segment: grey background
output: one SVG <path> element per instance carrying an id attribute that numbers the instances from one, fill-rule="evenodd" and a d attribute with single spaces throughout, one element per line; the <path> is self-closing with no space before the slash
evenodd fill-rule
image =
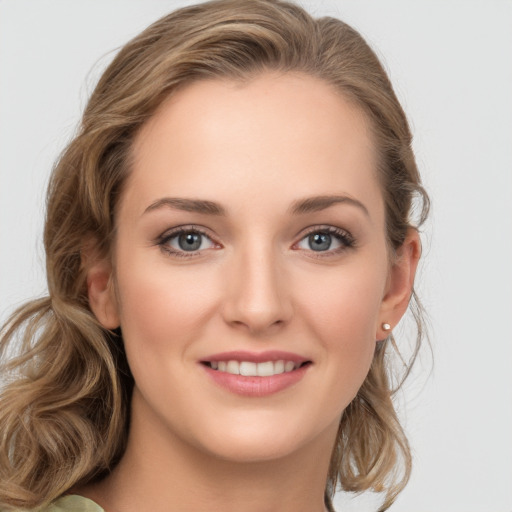
<path id="1" fill-rule="evenodd" d="M 342 18 L 363 33 L 381 55 L 412 124 L 419 166 L 434 203 L 431 219 L 425 229 L 424 260 L 417 282 L 430 318 L 435 364 L 431 373 L 431 359 L 426 349 L 398 401 L 414 452 L 415 462 L 412 480 L 391 511 L 512 512 L 512 500 L 512 284 L 512 1 L 503 0 L 454 1 L 368 0 L 301 1 L 314 15 L 329 14 Z M 53 161 L 72 135 L 85 101 L 113 51 L 161 15 L 188 2 L 165 0 L 73 0 L 0 0 L 0 320 L 22 301 L 45 292 L 44 259 L 41 244 L 45 186 Z M 337 496 L 338 510 L 375 510 L 376 498 L 370 494 L 357 498 Z"/>

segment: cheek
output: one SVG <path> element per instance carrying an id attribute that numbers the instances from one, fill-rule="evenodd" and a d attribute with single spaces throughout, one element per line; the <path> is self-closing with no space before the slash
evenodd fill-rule
<path id="1" fill-rule="evenodd" d="M 349 343 L 368 339 L 375 341 L 375 329 L 385 285 L 386 271 L 384 267 L 360 265 L 360 268 L 335 269 L 332 273 L 307 276 L 297 288 L 303 290 L 300 294 L 300 306 L 302 313 L 308 317 L 310 325 L 322 333 L 320 337 L 328 343 L 332 340 Z"/>
<path id="2" fill-rule="evenodd" d="M 137 351 L 137 357 L 146 358 L 153 357 L 157 359 L 162 352 L 171 350 L 177 352 L 183 351 L 192 340 L 198 336 L 212 310 L 219 287 L 198 269 L 171 268 L 160 256 L 157 262 L 147 262 L 143 265 L 134 261 L 119 262 L 117 274 L 117 278 L 120 301 L 120 315 L 123 334 L 128 351 Z M 149 344 L 154 350 L 150 351 L 144 350 Z"/>
<path id="3" fill-rule="evenodd" d="M 376 265 L 355 266 L 337 269 L 328 276 L 316 276 L 301 285 L 301 289 L 308 289 L 310 293 L 301 295 L 300 314 L 304 319 L 304 328 L 310 330 L 310 334 L 322 345 L 326 360 L 326 367 L 332 384 L 337 387 L 337 395 L 346 395 L 345 405 L 353 398 L 366 376 L 374 355 L 376 340 L 376 328 L 379 318 L 380 306 L 385 287 L 386 273 L 385 265 Z"/>

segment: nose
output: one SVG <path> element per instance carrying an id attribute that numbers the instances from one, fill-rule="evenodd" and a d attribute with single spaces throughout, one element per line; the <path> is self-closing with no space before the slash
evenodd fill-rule
<path id="1" fill-rule="evenodd" d="M 230 267 L 226 285 L 223 309 L 224 320 L 232 326 L 245 330 L 254 335 L 267 335 L 288 323 L 293 313 L 290 292 L 286 283 L 287 278 L 278 257 L 270 247 L 265 249 L 261 248 L 257 250 L 249 250 L 235 257 Z"/>

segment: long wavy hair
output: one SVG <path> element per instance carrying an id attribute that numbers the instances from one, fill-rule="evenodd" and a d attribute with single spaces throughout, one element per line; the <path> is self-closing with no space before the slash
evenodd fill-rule
<path id="1" fill-rule="evenodd" d="M 154 23 L 122 48 L 102 76 L 88 102 L 78 132 L 57 161 L 49 184 L 44 239 L 49 296 L 26 304 L 14 312 L 1 331 L 0 352 L 3 383 L 0 393 L 0 509 L 31 508 L 45 505 L 72 488 L 101 478 L 116 465 L 126 448 L 133 381 L 124 352 L 121 333 L 104 330 L 90 310 L 86 286 L 86 271 L 81 256 L 85 241 L 93 237 L 103 258 L 111 256 L 116 207 L 130 168 L 130 151 L 135 135 L 169 95 L 197 80 L 223 78 L 245 81 L 266 70 L 301 72 L 324 80 L 360 107 L 370 121 L 379 154 L 378 174 L 385 203 L 387 238 L 391 253 L 401 246 L 410 227 L 418 228 L 427 215 L 429 201 L 421 183 L 411 146 L 411 135 L 407 120 L 384 70 L 374 52 L 354 29 L 337 19 L 326 17 L 315 19 L 295 4 L 276 0 L 219 0 L 177 10 Z M 388 508 L 409 479 L 412 454 L 394 408 L 390 353 L 397 348 L 393 337 L 377 343 L 373 362 L 363 385 L 342 416 L 330 466 L 326 492 L 332 494 L 338 486 L 347 491 L 384 491 L 382 510 Z M 423 333 L 421 308 L 414 292 L 409 303 L 418 327 L 415 348 L 404 372 L 406 377 L 418 351 Z M 419 197 L 420 213 L 416 222 L 411 221 L 411 210 Z"/>

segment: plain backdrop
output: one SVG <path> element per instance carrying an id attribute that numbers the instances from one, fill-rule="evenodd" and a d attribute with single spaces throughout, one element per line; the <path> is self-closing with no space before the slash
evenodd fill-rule
<path id="1" fill-rule="evenodd" d="M 314 15 L 332 14 L 350 23 L 366 37 L 382 58 L 411 122 L 419 167 L 433 202 L 432 216 L 424 231 L 424 261 L 417 281 L 429 316 L 435 364 L 426 350 L 397 403 L 415 454 L 412 481 L 391 510 L 397 512 L 512 512 L 512 270 L 512 2 L 504 0 L 457 1 L 365 0 L 301 1 Z M 42 233 L 45 188 L 52 163 L 72 135 L 83 106 L 102 70 L 114 55 L 113 51 L 158 17 L 188 2 L 167 0 L 0 0 L 0 320 L 24 300 L 45 293 Z M 371 495 L 353 498 L 339 494 L 335 501 L 340 512 L 375 510 L 377 499 Z"/>

